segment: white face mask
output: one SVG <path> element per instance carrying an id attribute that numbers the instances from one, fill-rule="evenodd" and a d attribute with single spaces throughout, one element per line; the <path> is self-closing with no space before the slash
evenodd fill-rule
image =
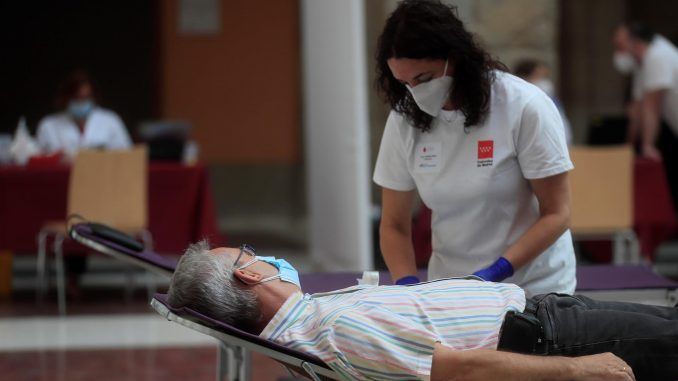
<path id="1" fill-rule="evenodd" d="M 546 93 L 549 97 L 553 97 L 555 93 L 555 89 L 554 85 L 552 81 L 548 79 L 542 79 L 534 82 L 532 83 Z"/>
<path id="2" fill-rule="evenodd" d="M 430 80 L 430 81 L 419 84 L 414 87 L 406 86 L 410 92 L 420 110 L 434 117 L 436 117 L 447 100 L 453 83 L 453 78 L 445 74 L 448 65 L 448 61 L 446 61 L 444 70 L 442 76 Z"/>
<path id="3" fill-rule="evenodd" d="M 635 61 L 633 57 L 630 53 L 626 52 L 615 52 L 613 58 L 613 62 L 615 67 L 620 73 L 625 74 L 629 74 L 633 72 L 636 67 Z"/>

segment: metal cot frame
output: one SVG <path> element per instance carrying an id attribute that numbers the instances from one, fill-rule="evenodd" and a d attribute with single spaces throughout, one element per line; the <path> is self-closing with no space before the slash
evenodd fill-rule
<path id="1" fill-rule="evenodd" d="M 296 377 L 295 372 L 308 375 L 312 380 L 342 380 L 337 374 L 318 359 L 280 346 L 276 344 L 228 326 L 222 327 L 227 329 L 229 333 L 214 327 L 220 323 L 212 320 L 210 324 L 206 322 L 207 318 L 192 310 L 182 309 L 181 311 L 172 309 L 166 301 L 164 294 L 156 294 L 149 303 L 153 309 L 168 320 L 175 322 L 195 331 L 211 336 L 218 340 L 218 350 L 216 378 L 220 381 L 227 379 L 231 381 L 246 381 L 250 380 L 251 358 L 250 351 L 259 352 L 282 363 L 291 375 Z M 135 253 L 106 240 L 93 236 L 85 223 L 74 225 L 69 232 L 71 238 L 80 243 L 92 249 L 117 259 L 123 262 L 132 264 L 164 277 L 171 277 L 177 262 L 150 252 Z"/>
<path id="2" fill-rule="evenodd" d="M 249 379 L 249 357 L 248 350 L 261 353 L 283 364 L 293 377 L 295 373 L 308 375 L 313 381 L 327 380 L 341 380 L 339 375 L 320 360 L 298 351 L 283 347 L 275 343 L 250 334 L 201 315 L 197 312 L 186 308 L 176 309 L 168 305 L 165 294 L 156 294 L 150 304 L 162 316 L 169 320 L 201 333 L 211 336 L 218 340 L 220 344 L 220 350 L 217 377 L 227 376 L 230 381 L 243 381 Z M 236 366 L 230 366 L 229 362 Z"/>

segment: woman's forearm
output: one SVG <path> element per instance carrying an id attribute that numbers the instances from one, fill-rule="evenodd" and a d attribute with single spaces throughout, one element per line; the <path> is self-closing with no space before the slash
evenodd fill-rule
<path id="1" fill-rule="evenodd" d="M 382 214 L 380 226 L 380 246 L 382 254 L 394 282 L 406 276 L 416 275 L 416 265 L 412 240 L 412 210 L 415 199 L 415 191 L 397 191 L 386 188 L 382 188 Z"/>
<path id="2" fill-rule="evenodd" d="M 513 265 L 514 269 L 518 269 L 538 256 L 554 243 L 569 227 L 570 219 L 570 202 L 568 176 L 567 172 L 549 177 L 530 180 L 530 184 L 539 202 L 539 218 L 504 254 L 505 258 Z"/>
<path id="3" fill-rule="evenodd" d="M 508 248 L 504 255 L 507 260 L 513 265 L 514 269 L 518 269 L 538 256 L 554 243 L 567 229 L 569 225 L 569 214 L 562 213 L 543 214 L 535 223 L 518 241 Z"/>
<path id="4" fill-rule="evenodd" d="M 416 275 L 417 273 L 415 258 L 411 235 L 411 228 L 405 227 L 399 227 L 382 223 L 380 227 L 380 245 L 383 257 L 394 281 L 409 275 Z"/>

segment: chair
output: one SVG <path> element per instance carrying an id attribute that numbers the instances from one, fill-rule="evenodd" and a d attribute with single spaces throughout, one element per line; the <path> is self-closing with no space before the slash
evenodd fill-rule
<path id="1" fill-rule="evenodd" d="M 571 230 L 575 239 L 582 240 L 593 240 L 609 238 L 613 239 L 613 264 L 640 263 L 640 252 L 638 240 L 632 228 L 633 224 L 633 152 L 629 146 L 615 146 L 611 147 L 570 147 L 570 156 L 576 168 L 570 173 L 571 195 Z"/>
<path id="2" fill-rule="evenodd" d="M 171 278 L 177 266 L 178 260 L 172 257 L 164 256 L 152 251 L 152 249 L 147 247 L 142 251 L 138 252 L 127 247 L 122 246 L 108 239 L 96 235 L 89 223 L 81 223 L 72 224 L 69 228 L 69 236 L 75 241 L 87 247 L 103 254 L 108 255 L 116 259 L 134 266 L 142 268 L 166 278 Z"/>
<path id="3" fill-rule="evenodd" d="M 123 231 L 140 237 L 148 249 L 152 248 L 152 237 L 147 228 L 147 154 L 145 146 L 138 146 L 131 150 L 119 151 L 81 150 L 76 157 L 70 174 L 67 207 L 67 215 L 77 214 L 93 220 L 100 221 Z M 36 287 L 39 302 L 43 297 L 46 290 L 47 260 L 47 241 L 50 236 L 54 237 L 53 247 L 55 258 L 56 278 L 59 312 L 62 316 L 66 313 L 65 276 L 63 254 L 63 244 L 67 234 L 67 221 L 49 222 L 42 227 L 38 235 L 37 283 Z M 131 281 L 127 285 L 131 287 Z"/>

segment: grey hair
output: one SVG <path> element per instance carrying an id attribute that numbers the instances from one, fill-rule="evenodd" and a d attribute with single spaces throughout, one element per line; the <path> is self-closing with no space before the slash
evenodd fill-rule
<path id="1" fill-rule="evenodd" d="M 242 287 L 234 276 L 233 260 L 228 256 L 209 253 L 210 248 L 207 241 L 203 240 L 189 246 L 179 261 L 170 283 L 168 294 L 170 305 L 176 308 L 188 307 L 220 321 L 243 329 L 250 330 L 253 324 L 259 321 L 261 317 L 255 293 Z"/>

